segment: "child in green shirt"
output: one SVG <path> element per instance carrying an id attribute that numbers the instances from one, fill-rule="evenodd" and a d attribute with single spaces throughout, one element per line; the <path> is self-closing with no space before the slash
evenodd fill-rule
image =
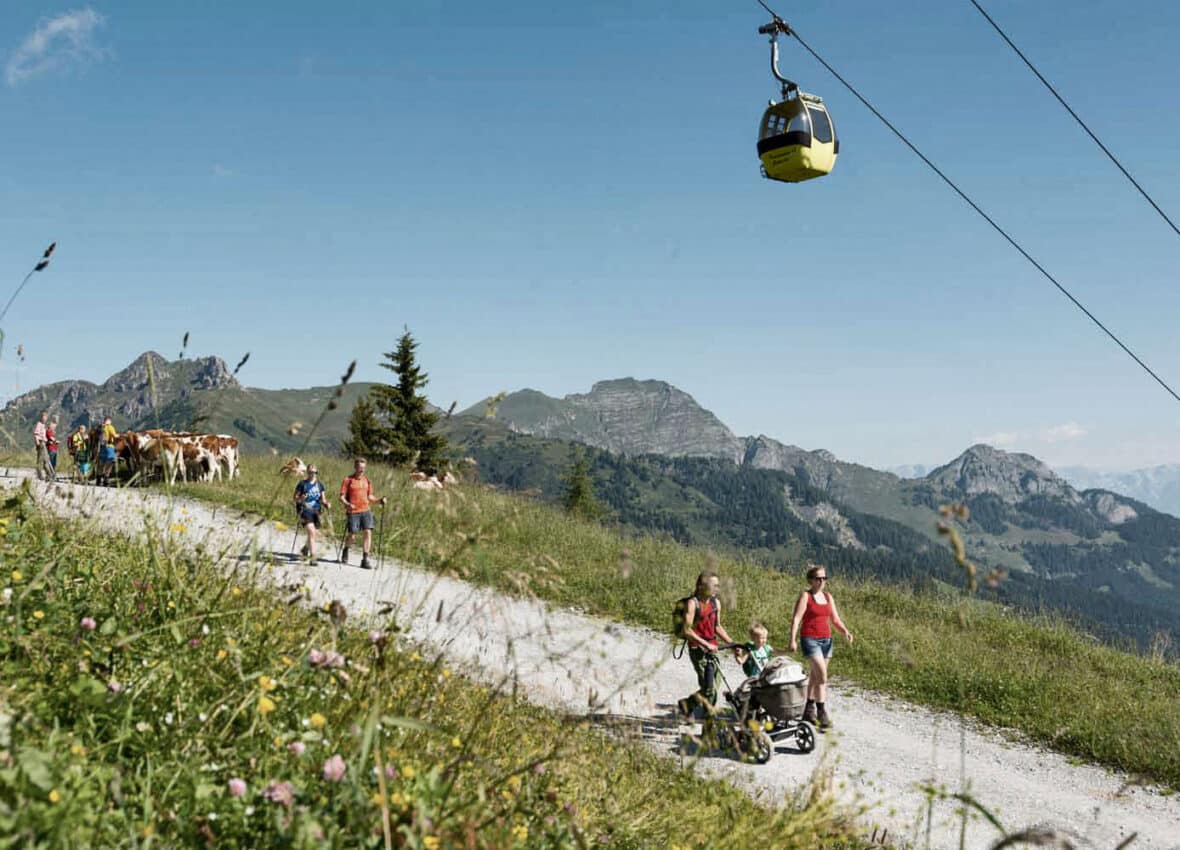
<path id="1" fill-rule="evenodd" d="M 746 642 L 743 646 L 736 649 L 737 661 L 742 664 L 743 672 L 750 677 L 759 675 L 773 654 L 773 649 L 768 642 L 768 629 L 760 622 L 754 622 L 749 629 L 750 641 Z"/>

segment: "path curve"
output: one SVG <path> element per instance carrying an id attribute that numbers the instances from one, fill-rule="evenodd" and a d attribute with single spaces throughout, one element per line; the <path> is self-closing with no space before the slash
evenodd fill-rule
<path id="1" fill-rule="evenodd" d="M 353 615 L 363 616 L 392 605 L 411 635 L 484 678 L 512 683 L 533 702 L 584 716 L 638 737 L 655 750 L 676 759 L 680 731 L 670 706 L 696 687 L 688 660 L 672 661 L 666 638 L 649 630 L 626 626 L 435 575 L 391 559 L 368 571 L 331 562 L 308 568 L 288 559 L 294 532 L 203 501 L 168 500 L 164 493 L 33 482 L 35 496 L 44 507 L 63 516 L 90 518 L 106 530 L 139 535 L 149 522 L 177 541 L 221 554 L 227 567 L 242 569 L 256 552 L 269 566 L 258 573 L 274 584 L 309 586 L 311 605 L 339 599 Z M 970 793 L 989 807 L 1010 831 L 1038 824 L 1069 829 L 1080 845 L 1111 850 L 1136 831 L 1135 850 L 1180 849 L 1180 799 L 1098 766 L 1071 764 L 1067 758 L 998 731 L 960 722 L 959 718 L 837 683 L 830 688 L 836 730 L 821 736 L 816 751 L 804 757 L 781 743 L 768 765 L 745 765 L 719 754 L 696 758 L 696 768 L 728 779 L 769 801 L 803 788 L 819 764 L 832 771 L 831 788 L 844 803 L 867 806 L 866 833 L 883 826 L 898 846 L 926 847 L 927 799 L 921 787 L 933 785 L 957 792 L 964 771 Z M 958 847 L 960 823 L 952 804 L 944 802 L 934 807 L 930 847 Z M 988 848 L 999 837 L 994 827 L 975 817 L 968 826 L 967 847 Z M 13 488 L 29 472 L 12 469 L 0 483 Z M 724 672 L 735 685 L 742 674 L 728 658 Z"/>

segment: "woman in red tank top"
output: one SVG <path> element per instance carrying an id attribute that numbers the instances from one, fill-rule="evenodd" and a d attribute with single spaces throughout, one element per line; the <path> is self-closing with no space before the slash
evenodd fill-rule
<path id="1" fill-rule="evenodd" d="M 832 654 L 832 626 L 842 633 L 851 645 L 855 638 L 840 618 L 834 598 L 826 590 L 827 571 L 825 567 L 812 565 L 807 571 L 808 589 L 802 592 L 795 606 L 789 649 L 793 654 L 797 649 L 797 638 L 801 633 L 804 656 L 809 660 L 809 677 L 807 699 L 803 719 L 825 730 L 832 724 L 825 705 L 829 661 Z"/>

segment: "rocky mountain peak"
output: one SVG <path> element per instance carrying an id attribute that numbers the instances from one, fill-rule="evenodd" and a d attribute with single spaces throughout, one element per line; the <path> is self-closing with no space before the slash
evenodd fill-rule
<path id="1" fill-rule="evenodd" d="M 126 367 L 108 378 L 102 385 L 103 391 L 118 392 L 136 391 L 146 388 L 150 382 L 150 375 L 154 374 L 155 380 L 160 381 L 168 374 L 168 362 L 159 354 L 153 351 L 149 351 L 140 355 Z"/>
<path id="2" fill-rule="evenodd" d="M 971 447 L 950 463 L 934 470 L 926 476 L 926 480 L 944 490 L 963 496 L 991 493 L 1010 503 L 1017 503 L 1031 496 L 1040 495 L 1063 498 L 1076 503 L 1081 499 L 1075 490 L 1041 461 L 1028 454 L 1007 452 L 985 444 L 978 444 Z"/>

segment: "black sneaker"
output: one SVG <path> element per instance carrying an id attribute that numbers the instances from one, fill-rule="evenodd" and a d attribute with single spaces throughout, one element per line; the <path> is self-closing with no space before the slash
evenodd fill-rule
<path id="1" fill-rule="evenodd" d="M 371 569 L 374 567 L 367 556 L 362 556 L 362 560 L 360 566 L 363 569 Z"/>
<path id="2" fill-rule="evenodd" d="M 349 549 L 346 545 L 341 551 L 340 562 L 344 564 L 348 563 Z"/>

